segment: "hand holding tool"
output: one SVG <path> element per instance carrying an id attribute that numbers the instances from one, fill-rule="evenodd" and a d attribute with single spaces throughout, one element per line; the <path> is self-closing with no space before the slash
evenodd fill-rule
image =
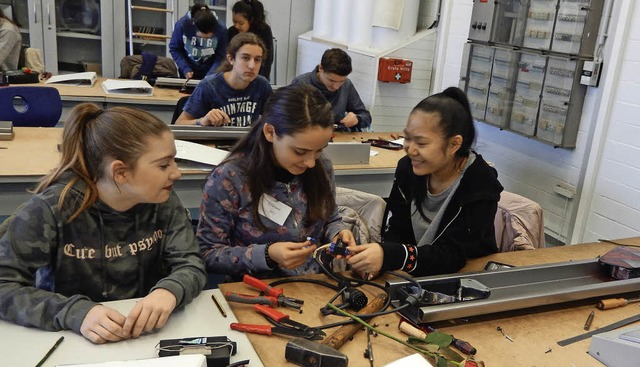
<path id="1" fill-rule="evenodd" d="M 624 306 L 630 303 L 640 302 L 640 298 L 631 299 L 619 298 L 612 298 L 608 299 L 604 299 L 599 301 L 597 305 L 597 309 L 605 310 Z"/>

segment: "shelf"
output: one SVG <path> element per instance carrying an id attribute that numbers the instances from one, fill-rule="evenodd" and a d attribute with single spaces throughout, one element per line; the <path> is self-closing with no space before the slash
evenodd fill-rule
<path id="1" fill-rule="evenodd" d="M 164 46 L 166 45 L 166 41 L 151 40 L 147 40 L 138 38 L 134 38 L 133 43 L 139 44 L 143 44 L 156 45 Z M 129 42 L 130 39 L 127 37 L 126 41 Z"/>
<path id="2" fill-rule="evenodd" d="M 84 39 L 101 40 L 101 36 L 92 34 L 76 32 L 64 31 L 60 31 L 62 32 L 56 32 L 57 37 L 73 38 Z"/>

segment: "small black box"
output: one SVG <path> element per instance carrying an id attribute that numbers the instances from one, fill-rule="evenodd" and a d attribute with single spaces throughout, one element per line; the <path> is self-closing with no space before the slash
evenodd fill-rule
<path id="1" fill-rule="evenodd" d="M 158 354 L 160 357 L 191 354 L 203 354 L 206 358 L 208 367 L 225 367 L 230 364 L 230 356 L 237 354 L 237 347 L 236 342 L 232 341 L 225 336 L 214 336 L 212 337 L 189 337 L 177 339 L 170 339 L 160 340 L 158 347 Z"/>

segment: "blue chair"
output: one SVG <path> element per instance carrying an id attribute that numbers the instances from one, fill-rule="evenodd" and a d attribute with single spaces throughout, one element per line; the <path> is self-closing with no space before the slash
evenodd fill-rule
<path id="1" fill-rule="evenodd" d="M 52 87 L 36 86 L 9 86 L 0 88 L 0 120 L 13 122 L 13 126 L 24 127 L 53 127 L 58 123 L 62 112 L 62 103 L 60 95 L 57 89 Z"/>

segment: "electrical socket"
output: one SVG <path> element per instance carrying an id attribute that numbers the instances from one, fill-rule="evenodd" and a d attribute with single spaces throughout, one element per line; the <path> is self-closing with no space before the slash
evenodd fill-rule
<path id="1" fill-rule="evenodd" d="M 572 186 L 567 184 L 561 183 L 559 183 L 554 186 L 554 192 L 569 199 L 572 199 L 575 195 L 575 187 Z"/>

